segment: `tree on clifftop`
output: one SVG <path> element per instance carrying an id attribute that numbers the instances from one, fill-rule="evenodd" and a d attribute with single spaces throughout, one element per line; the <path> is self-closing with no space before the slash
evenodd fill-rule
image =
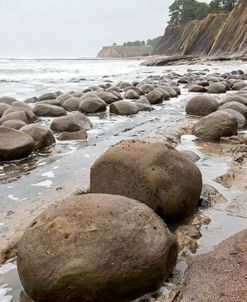
<path id="1" fill-rule="evenodd" d="M 209 12 L 221 12 L 229 11 L 233 10 L 236 5 L 238 2 L 238 0 L 214 0 L 210 2 L 209 7 Z"/>
<path id="2" fill-rule="evenodd" d="M 170 15 L 169 13 L 170 18 L 169 25 L 176 25 L 187 22 L 193 20 L 200 20 L 206 17 L 209 12 L 227 12 L 232 10 L 239 2 L 239 0 L 215 0 L 211 1 L 209 5 L 207 3 L 194 0 L 175 0 L 173 4 L 169 7 Z"/>
<path id="3" fill-rule="evenodd" d="M 185 23 L 192 20 L 200 20 L 207 16 L 209 9 L 208 5 L 206 3 L 197 1 L 198 0 L 175 0 L 175 2 L 169 7 L 170 13 L 170 19 L 169 24 L 174 25 L 180 24 L 181 23 Z"/>

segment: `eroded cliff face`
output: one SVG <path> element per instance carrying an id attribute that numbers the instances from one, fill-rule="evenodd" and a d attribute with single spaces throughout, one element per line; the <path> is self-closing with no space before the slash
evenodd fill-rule
<path id="1" fill-rule="evenodd" d="M 155 49 L 153 54 L 166 55 L 186 55 L 213 56 L 236 55 L 243 55 L 247 54 L 247 3 L 241 3 L 230 13 L 220 13 L 210 14 L 204 19 L 200 21 L 193 21 L 177 26 L 168 26 L 162 39 Z"/>

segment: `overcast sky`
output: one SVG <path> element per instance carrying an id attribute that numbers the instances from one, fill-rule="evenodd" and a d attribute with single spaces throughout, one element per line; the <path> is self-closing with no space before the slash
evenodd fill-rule
<path id="1" fill-rule="evenodd" d="M 121 44 L 126 41 L 139 40 L 144 40 L 162 35 L 169 17 L 169 5 L 175 0 L 0 0 L 0 56 L 15 57 L 92 57 L 97 55 L 97 53 L 103 45 L 111 45 L 115 42 Z"/>

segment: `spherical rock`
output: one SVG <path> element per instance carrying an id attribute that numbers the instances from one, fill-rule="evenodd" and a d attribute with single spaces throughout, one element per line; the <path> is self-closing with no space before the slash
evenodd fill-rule
<path id="1" fill-rule="evenodd" d="M 135 200 L 115 195 L 93 194 L 85 194 L 77 196 L 72 196 L 55 205 L 53 205 L 36 219 L 26 231 L 18 246 L 17 261 L 19 275 L 26 293 L 36 302 L 73 302 L 77 301 L 90 302 L 127 302 L 137 298 L 144 294 L 158 289 L 164 280 L 168 278 L 176 262 L 178 248 L 177 243 L 161 219 L 147 206 Z"/>
<path id="2" fill-rule="evenodd" d="M 236 95 L 237 94 L 233 95 L 228 95 L 224 97 L 221 100 L 220 98 L 219 104 L 222 105 L 226 103 L 233 102 L 237 102 L 241 103 L 245 105 L 247 105 L 247 98 L 246 100 L 243 96 L 239 95 Z"/>
<path id="3" fill-rule="evenodd" d="M 110 149 L 97 159 L 91 169 L 91 180 L 90 191 L 93 193 L 106 193 L 123 195 L 140 201 L 146 204 L 156 212 L 166 219 L 173 220 L 189 216 L 195 211 L 199 200 L 202 186 L 202 179 L 201 174 L 197 166 L 183 156 L 168 143 L 154 143 L 135 140 L 124 141 Z"/>
<path id="4" fill-rule="evenodd" d="M 59 133 L 64 132 L 74 132 L 79 131 L 83 129 L 88 130 L 92 128 L 92 124 L 88 117 L 83 114 L 79 112 L 75 113 L 73 113 L 63 117 L 59 117 L 54 119 L 51 124 L 51 130 L 52 130 Z"/>
<path id="5" fill-rule="evenodd" d="M 187 104 L 185 109 L 186 113 L 190 115 L 201 116 L 205 116 L 215 111 L 216 111 L 219 106 L 218 102 L 212 98 L 200 95 L 200 96 L 193 97 L 193 98 L 189 100 Z"/>
<path id="6" fill-rule="evenodd" d="M 38 101 L 47 100 L 56 99 L 57 98 L 57 94 L 55 93 L 48 93 L 44 94 L 39 97 L 38 96 Z"/>
<path id="7" fill-rule="evenodd" d="M 33 139 L 35 143 L 35 144 L 34 148 L 37 150 L 41 150 L 49 146 L 50 146 L 54 145 L 56 141 L 54 136 L 50 129 L 45 126 L 37 124 L 30 124 L 21 128 L 20 131 L 21 131 L 31 136 Z"/>
<path id="8" fill-rule="evenodd" d="M 247 119 L 247 106 L 246 106 L 243 104 L 238 102 L 232 101 L 234 102 L 228 102 L 222 105 L 218 108 L 219 110 L 226 109 L 231 109 L 235 110 L 239 112 L 245 116 Z"/>
<path id="9" fill-rule="evenodd" d="M 24 121 L 16 119 L 11 119 L 13 120 L 8 120 L 3 123 L 2 122 L 2 126 L 15 129 L 18 130 L 26 125 L 26 123 Z"/>
<path id="10" fill-rule="evenodd" d="M 223 83 L 217 82 L 218 83 L 213 83 L 209 85 L 207 89 L 208 93 L 216 94 L 225 93 L 226 93 L 227 89 L 225 85 Z"/>
<path id="11" fill-rule="evenodd" d="M 222 137 L 231 136 L 237 134 L 238 128 L 238 123 L 236 118 L 233 114 L 223 111 L 224 110 L 221 110 L 214 112 L 200 119 L 198 123 L 194 125 L 193 130 L 193 134 L 198 137 L 202 139 L 209 140 L 218 140 Z"/>
<path id="12" fill-rule="evenodd" d="M 2 96 L 4 97 L 0 97 L 0 103 L 4 104 L 13 105 L 11 104 L 17 101 L 15 98 L 6 96 Z"/>
<path id="13" fill-rule="evenodd" d="M 224 109 L 220 109 L 223 110 L 234 115 L 237 120 L 238 124 L 238 128 L 241 129 L 245 127 L 247 123 L 247 121 L 244 115 L 238 111 L 237 111 L 233 109 L 228 108 Z"/>
<path id="14" fill-rule="evenodd" d="M 1 126 L 0 127 L 0 161 L 7 161 L 16 160 L 28 157 L 33 150 L 34 146 L 34 142 L 32 138 L 28 135 L 18 130 Z"/>
<path id="15" fill-rule="evenodd" d="M 81 99 L 77 97 L 72 97 L 64 101 L 62 106 L 63 106 L 64 109 L 70 112 L 73 111 L 77 111 L 79 110 L 79 106 L 81 101 Z"/>
<path id="16" fill-rule="evenodd" d="M 151 104 L 157 104 L 162 103 L 164 99 L 164 95 L 161 90 L 157 89 L 153 89 L 153 90 L 149 92 L 146 96 L 150 103 Z"/>
<path id="17" fill-rule="evenodd" d="M 12 107 L 9 105 L 4 103 L 0 103 L 0 117 L 2 117 L 2 116 L 6 110 L 10 109 Z"/>
<path id="18" fill-rule="evenodd" d="M 119 115 L 132 115 L 138 113 L 138 108 L 136 104 L 130 101 L 124 100 L 120 101 L 118 101 L 111 104 L 110 107 L 110 112 Z"/>
<path id="19" fill-rule="evenodd" d="M 82 130 L 74 132 L 63 132 L 59 134 L 58 139 L 62 141 L 67 140 L 86 140 L 87 138 L 87 133 L 85 129 L 82 129 Z"/>
<path id="20" fill-rule="evenodd" d="M 66 115 L 67 113 L 64 108 L 62 108 L 58 106 L 46 104 L 39 104 L 39 103 L 34 107 L 33 112 L 37 115 L 35 116 L 44 117 L 57 117 Z"/>
<path id="21" fill-rule="evenodd" d="M 140 97 L 140 96 L 135 90 L 131 89 L 130 89 L 126 91 L 124 95 L 124 98 L 127 99 L 139 99 Z"/>
<path id="22" fill-rule="evenodd" d="M 119 94 L 116 92 L 101 91 L 97 93 L 98 96 L 108 104 L 110 104 L 117 101 L 122 99 L 121 95 L 117 95 Z"/>
<path id="23" fill-rule="evenodd" d="M 84 113 L 95 113 L 105 111 L 106 109 L 107 104 L 102 99 L 93 97 L 88 97 L 82 100 L 81 101 L 79 106 L 79 110 Z"/>
<path id="24" fill-rule="evenodd" d="M 203 92 L 207 92 L 207 90 L 204 86 L 198 85 L 193 85 L 189 90 L 189 92 L 198 92 L 196 93 Z"/>

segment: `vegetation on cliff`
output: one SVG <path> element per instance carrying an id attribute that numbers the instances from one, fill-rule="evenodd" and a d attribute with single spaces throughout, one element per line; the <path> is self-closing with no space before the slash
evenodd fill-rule
<path id="1" fill-rule="evenodd" d="M 148 39 L 147 41 L 143 41 L 139 40 L 131 42 L 125 42 L 121 45 L 118 45 L 114 42 L 112 46 L 106 46 L 101 49 L 97 56 L 100 57 L 130 57 L 147 56 L 151 55 L 153 51 L 158 44 L 161 40 L 163 36 L 159 36 L 159 37 L 152 39 Z"/>
<path id="2" fill-rule="evenodd" d="M 181 56 L 222 56 L 243 56 L 247 55 L 247 21 L 247 0 L 240 0 L 232 11 L 223 12 L 209 13 L 203 20 L 193 20 L 180 24 L 169 25 L 166 29 L 165 34 L 160 42 L 154 50 L 153 54 L 165 55 L 172 56 L 176 55 Z"/>
<path id="3" fill-rule="evenodd" d="M 192 20 L 201 20 L 205 18 L 209 13 L 222 12 L 227 12 L 233 10 L 239 0 L 212 0 L 209 4 L 195 0 L 175 0 L 173 4 L 169 8 L 170 14 L 170 18 L 169 25 L 177 25 L 182 23 L 186 23 Z"/>

